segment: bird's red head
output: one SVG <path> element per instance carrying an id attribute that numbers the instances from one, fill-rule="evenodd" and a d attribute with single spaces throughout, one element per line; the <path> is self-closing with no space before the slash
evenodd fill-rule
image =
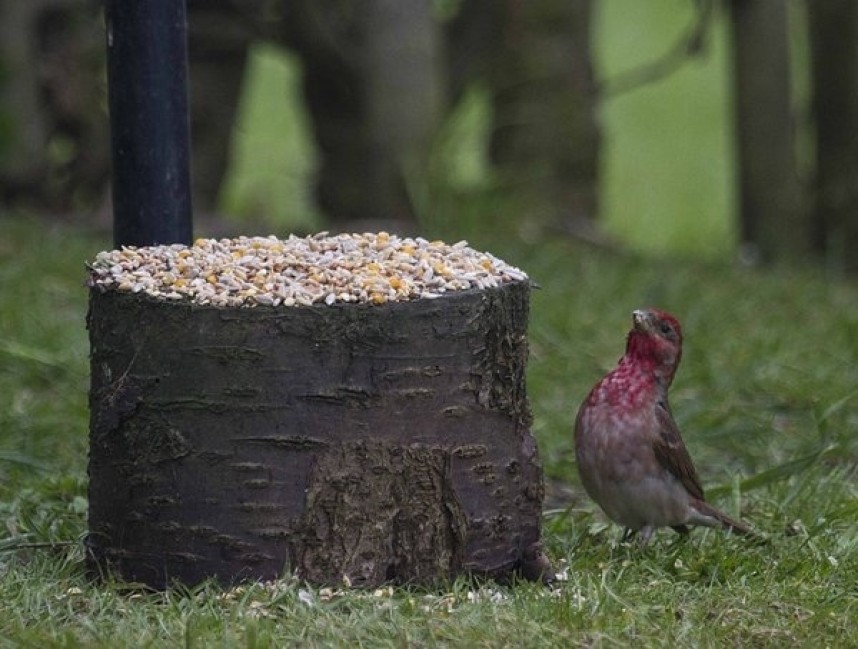
<path id="1" fill-rule="evenodd" d="M 671 383 L 682 356 L 682 330 L 679 322 L 673 315 L 657 309 L 652 308 L 633 311 L 633 326 L 627 337 L 626 358 L 631 362 L 642 365 L 651 370 L 668 385 Z"/>

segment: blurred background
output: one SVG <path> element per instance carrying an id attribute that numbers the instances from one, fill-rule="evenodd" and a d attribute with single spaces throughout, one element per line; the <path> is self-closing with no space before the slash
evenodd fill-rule
<path id="1" fill-rule="evenodd" d="M 853 575 L 858 463 L 858 211 L 858 1 L 840 0 L 188 0 L 195 235 L 301 234 L 322 230 L 389 230 L 469 243 L 521 267 L 541 288 L 532 293 L 528 390 L 548 485 L 546 527 L 552 551 L 562 557 L 611 532 L 578 487 L 571 433 L 576 409 L 595 381 L 617 363 L 632 309 L 655 304 L 677 314 L 687 332 L 683 364 L 670 396 L 674 411 L 709 494 L 767 531 L 808 528 L 796 560 L 813 551 L 821 574 Z M 102 3 L 97 0 L 0 0 L 0 520 L 0 543 L 66 543 L 85 534 L 89 364 L 84 261 L 111 246 L 110 151 Z M 784 593 L 808 593 L 801 571 L 781 580 Z M 849 612 L 822 579 L 818 597 L 834 602 L 848 629 Z M 774 611 L 768 590 L 760 596 L 759 610 Z"/>
<path id="2" fill-rule="evenodd" d="M 601 246 L 745 262 L 821 263 L 834 274 L 858 272 L 858 4 L 847 0 L 600 0 L 188 0 L 194 205 L 197 234 L 299 233 L 323 229 L 449 233 L 503 227 L 526 241 L 568 235 Z M 0 213 L 35 212 L 108 229 L 110 161 L 103 16 L 96 0 L 0 0 Z"/>

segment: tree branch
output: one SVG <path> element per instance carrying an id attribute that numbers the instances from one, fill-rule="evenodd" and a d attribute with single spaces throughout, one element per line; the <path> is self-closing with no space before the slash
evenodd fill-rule
<path id="1" fill-rule="evenodd" d="M 618 74 L 615 78 L 600 82 L 597 86 L 597 92 L 602 99 L 612 98 L 666 78 L 683 66 L 692 58 L 699 55 L 705 48 L 706 40 L 712 20 L 714 5 L 713 0 L 695 0 L 697 16 L 695 20 L 670 49 L 661 57 L 631 70 Z"/>

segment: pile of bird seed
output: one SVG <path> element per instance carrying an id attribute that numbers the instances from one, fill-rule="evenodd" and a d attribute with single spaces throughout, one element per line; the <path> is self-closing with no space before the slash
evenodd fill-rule
<path id="1" fill-rule="evenodd" d="M 174 245 L 131 247 L 98 253 L 93 263 L 89 264 L 89 286 L 107 290 L 142 293 L 164 300 L 187 300 L 197 304 L 234 307 L 262 305 L 307 306 L 317 303 L 333 304 L 338 302 L 382 304 L 387 302 L 439 297 L 447 292 L 496 287 L 505 283 L 528 279 L 524 272 L 487 253 L 471 249 L 464 240 L 452 245 L 420 238 L 402 238 L 385 232 L 329 236 L 325 232 L 305 238 L 243 237 L 228 239 L 197 239 L 192 246 Z"/>

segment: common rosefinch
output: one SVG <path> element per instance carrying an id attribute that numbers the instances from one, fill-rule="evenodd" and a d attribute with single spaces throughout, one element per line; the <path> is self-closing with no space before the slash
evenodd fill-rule
<path id="1" fill-rule="evenodd" d="M 687 524 L 726 528 L 740 534 L 754 534 L 748 526 L 731 518 L 706 502 L 700 480 L 672 415 L 668 401 L 668 390 L 680 361 L 682 350 L 682 332 L 679 322 L 671 315 L 655 309 L 633 311 L 633 326 L 627 337 L 626 351 L 616 368 L 597 383 L 579 409 L 575 426 L 575 447 L 579 472 L 586 491 L 610 518 L 626 528 L 624 540 L 641 531 L 641 545 L 646 546 L 656 527 L 669 526 L 683 534 L 688 532 Z"/>

